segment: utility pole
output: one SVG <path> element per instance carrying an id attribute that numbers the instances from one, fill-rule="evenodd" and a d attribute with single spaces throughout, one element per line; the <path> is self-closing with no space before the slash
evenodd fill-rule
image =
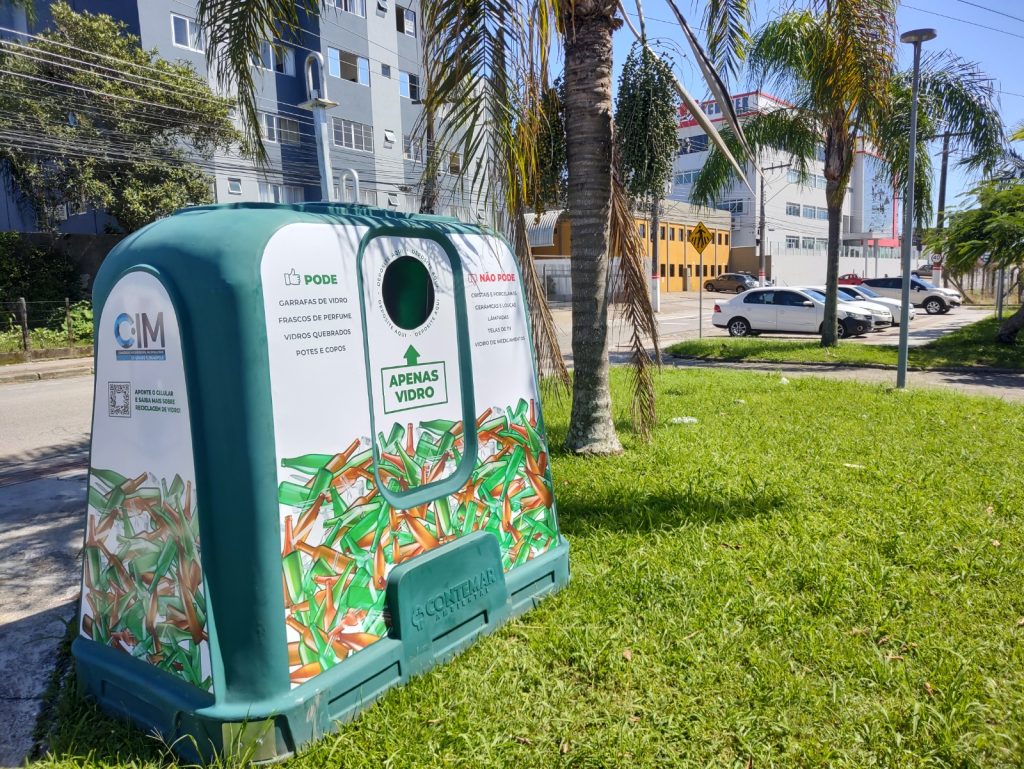
<path id="1" fill-rule="evenodd" d="M 766 269 L 766 256 L 765 252 L 766 238 L 766 221 L 765 206 L 766 202 L 765 187 L 765 173 L 769 171 L 777 170 L 790 167 L 790 163 L 786 163 L 767 167 L 760 167 L 760 203 L 759 226 L 759 268 L 758 283 L 760 287 L 766 285 L 765 281 Z"/>
<path id="2" fill-rule="evenodd" d="M 943 231 L 945 222 L 945 205 L 949 155 L 950 151 L 950 139 L 965 136 L 969 134 L 945 131 L 942 135 L 943 145 L 941 157 L 936 220 L 936 231 Z M 939 286 L 943 276 L 944 263 L 941 261 L 933 265 L 933 282 Z"/>
<path id="3" fill-rule="evenodd" d="M 896 387 L 902 389 L 906 387 L 908 356 L 908 338 L 911 268 L 911 249 L 914 223 L 915 173 L 917 134 L 917 116 L 921 50 L 923 42 L 933 39 L 938 35 L 934 29 L 927 28 L 908 31 L 900 36 L 901 42 L 913 44 L 913 72 L 909 140 L 907 189 L 905 195 L 903 232 L 901 254 L 902 269 L 901 312 Z"/>

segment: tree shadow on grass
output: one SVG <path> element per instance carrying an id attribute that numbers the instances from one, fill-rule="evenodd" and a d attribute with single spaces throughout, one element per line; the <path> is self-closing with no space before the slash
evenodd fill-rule
<path id="1" fill-rule="evenodd" d="M 752 480 L 741 490 L 701 489 L 690 486 L 676 490 L 648 492 L 641 488 L 626 493 L 622 491 L 608 492 L 596 487 L 577 489 L 570 495 L 563 495 L 557 502 L 561 532 L 569 537 L 599 529 L 624 532 L 666 531 L 692 525 L 723 524 L 731 521 L 769 516 L 784 508 L 787 500 L 783 495 L 764 484 Z"/>

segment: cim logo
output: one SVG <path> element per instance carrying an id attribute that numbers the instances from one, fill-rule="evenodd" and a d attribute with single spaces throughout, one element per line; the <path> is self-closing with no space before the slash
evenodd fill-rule
<path id="1" fill-rule="evenodd" d="M 166 351 L 163 313 L 159 312 L 153 317 L 146 313 L 137 313 L 133 316 L 123 312 L 116 317 L 114 324 L 114 336 L 119 348 L 116 352 L 116 360 L 158 360 L 162 361 L 166 359 Z"/>

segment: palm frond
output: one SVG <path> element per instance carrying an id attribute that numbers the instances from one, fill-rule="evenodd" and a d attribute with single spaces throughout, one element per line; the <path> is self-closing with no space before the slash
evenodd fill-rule
<path id="1" fill-rule="evenodd" d="M 705 30 L 709 57 L 715 71 L 725 80 L 734 81 L 738 78 L 740 67 L 745 58 L 750 39 L 751 7 L 751 0 L 707 0 L 702 20 Z"/>
<path id="2" fill-rule="evenodd" d="M 974 62 L 966 60 L 948 51 L 925 54 L 921 63 L 920 96 L 923 111 L 931 115 L 940 131 L 951 133 L 951 150 L 961 155 L 960 164 L 971 170 L 979 170 L 988 175 L 1005 156 L 1006 148 L 1003 123 L 998 108 L 994 81 Z M 900 80 L 909 81 L 910 73 L 901 73 Z"/>
<path id="3" fill-rule="evenodd" d="M 661 365 L 657 325 L 651 304 L 644 244 L 638 233 L 628 197 L 617 173 L 613 173 L 609 250 L 611 254 L 618 254 L 623 281 L 623 293 L 620 313 L 630 326 L 631 417 L 634 430 L 645 440 L 649 440 L 656 420 L 656 409 L 653 373 L 656 365 Z M 653 347 L 653 361 L 647 347 L 648 340 Z M 617 160 L 613 151 L 613 169 L 617 169 Z"/>
<path id="4" fill-rule="evenodd" d="M 822 137 L 820 126 L 813 116 L 798 109 L 781 109 L 755 115 L 745 121 L 745 135 L 753 154 L 741 157 L 756 162 L 765 150 L 775 150 L 787 154 L 791 165 L 804 180 L 809 176 L 809 163 L 815 156 Z M 690 199 L 693 204 L 706 207 L 713 207 L 720 196 L 737 180 L 734 170 L 722 154 L 716 149 L 712 149 L 707 158 L 691 189 Z M 722 136 L 735 152 L 740 153 L 740 147 L 733 134 L 726 130 Z"/>
<path id="5" fill-rule="evenodd" d="M 728 87 L 719 73 L 717 66 L 704 51 L 699 42 L 673 0 L 668 0 L 670 7 L 674 12 L 688 42 L 708 87 L 726 121 L 727 126 L 732 129 L 745 153 L 749 155 L 749 148 L 746 144 L 741 127 L 730 96 Z M 742 26 L 743 34 L 746 35 L 746 27 Z M 743 5 L 743 0 L 738 3 Z"/>
<path id="6" fill-rule="evenodd" d="M 517 134 L 523 124 L 530 124 L 529 134 L 536 137 L 542 116 L 540 109 L 523 110 L 524 104 L 540 105 L 539 94 L 546 88 L 549 56 L 556 30 L 556 0 L 473 0 L 469 2 L 450 2 L 446 0 L 424 0 L 421 4 L 424 76 L 429 85 L 424 100 L 424 112 L 437 116 L 437 127 L 433 138 L 435 153 L 460 152 L 466 170 L 461 182 L 476 196 L 482 197 L 493 191 L 488 186 L 504 184 L 507 178 L 489 180 L 487 173 L 492 148 L 512 147 L 513 155 L 508 159 L 521 175 L 533 176 L 537 164 L 536 143 L 522 142 Z M 534 89 L 537 93 L 524 94 L 522 89 Z"/>
<path id="7" fill-rule="evenodd" d="M 236 92 L 248 149 L 258 161 L 266 163 L 267 157 L 259 133 L 259 112 L 256 102 L 256 77 L 253 72 L 252 60 L 259 57 L 264 42 L 300 35 L 300 12 L 318 16 L 320 9 L 320 0 L 250 0 L 199 0 L 197 7 L 197 20 L 203 31 L 208 65 L 215 74 L 218 84 L 225 92 Z"/>

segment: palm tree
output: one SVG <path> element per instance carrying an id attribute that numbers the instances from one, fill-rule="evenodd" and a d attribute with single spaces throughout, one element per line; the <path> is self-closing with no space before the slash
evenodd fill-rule
<path id="1" fill-rule="evenodd" d="M 532 266 L 522 221 L 537 175 L 536 137 L 539 131 L 550 54 L 559 32 L 564 46 L 568 169 L 568 205 L 573 231 L 573 404 L 567 447 L 576 453 L 599 454 L 621 451 L 611 416 L 608 363 L 606 279 L 611 246 L 621 247 L 628 287 L 645 286 L 642 245 L 622 203 L 625 197 L 613 168 L 611 34 L 622 22 L 616 14 L 618 0 L 420 0 L 425 82 L 432 84 L 426 96 L 424 113 L 443 117 L 434 128 L 436 152 L 458 149 L 470 171 L 468 184 L 478 192 L 488 191 L 506 225 L 523 269 L 534 318 L 535 342 L 548 351 L 552 368 L 565 371 Z M 248 135 L 258 137 L 258 113 L 250 61 L 266 39 L 300 34 L 302 14 L 319 14 L 321 0 L 199 0 L 197 15 L 206 35 L 208 61 L 225 86 L 236 88 Z M 636 304 L 625 312 L 634 327 L 634 358 L 639 366 L 634 389 L 634 412 L 648 425 L 653 421 L 653 390 L 645 360 L 644 336 L 653 339 L 655 325 L 646 290 L 629 294 Z M 726 61 L 734 57 L 745 31 L 748 0 L 708 0 L 704 19 L 712 49 Z M 709 122 L 707 130 L 713 142 L 722 141 Z M 677 84 L 684 102 L 696 104 Z M 724 156 L 736 163 L 723 143 Z"/>
<path id="2" fill-rule="evenodd" d="M 788 155 L 802 179 L 807 177 L 809 160 L 823 152 L 828 226 L 825 320 L 822 329 L 822 346 L 837 345 L 837 290 L 842 208 L 856 152 L 867 144 L 881 155 L 897 188 L 904 184 L 909 142 L 909 76 L 895 69 L 895 0 L 820 0 L 812 10 L 791 11 L 765 25 L 753 38 L 747 57 L 753 79 L 789 97 L 792 107 L 754 116 L 743 125 L 753 159 L 770 150 Z M 930 165 L 925 143 L 943 129 L 957 134 L 968 166 L 989 169 L 1001 158 L 1002 130 L 991 87 L 976 66 L 948 54 L 926 57 L 922 67 L 918 173 L 915 217 L 923 223 L 930 206 Z M 692 201 L 709 206 L 735 178 L 731 167 L 715 149 L 693 185 Z M 743 152 L 737 142 L 730 142 L 737 152 Z"/>

